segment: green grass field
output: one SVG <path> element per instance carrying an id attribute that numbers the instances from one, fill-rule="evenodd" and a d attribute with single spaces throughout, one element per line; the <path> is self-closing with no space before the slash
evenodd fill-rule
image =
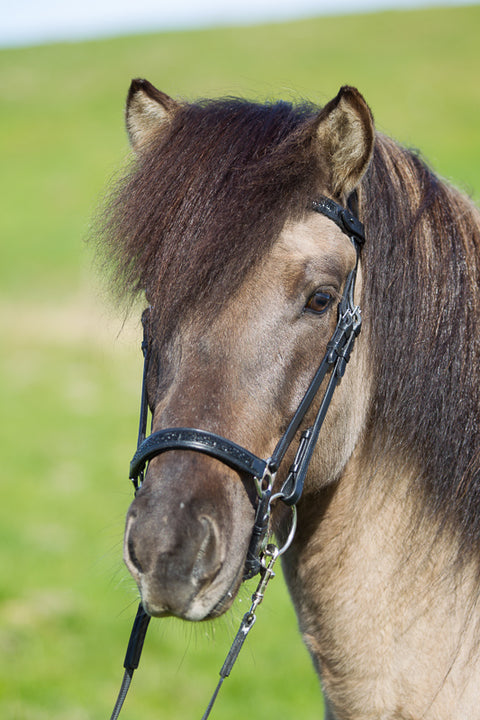
<path id="1" fill-rule="evenodd" d="M 0 717 L 9 720 L 100 720 L 109 716 L 119 684 L 126 643 L 138 597 L 121 560 L 123 519 L 132 495 L 126 473 L 135 442 L 141 367 L 137 318 L 124 322 L 124 314 L 107 295 L 85 239 L 99 195 L 128 152 L 122 117 L 124 100 L 131 77 L 143 76 L 176 98 L 231 94 L 260 98 L 309 98 L 323 104 L 345 83 L 357 85 L 371 105 L 379 129 L 421 149 L 439 173 L 480 199 L 480 52 L 479 48 L 480 6 L 322 18 L 286 24 L 173 33 L 0 51 L 0 201 L 0 321 L 2 345 L 0 372 L 1 454 L 3 470 L 0 522 Z M 243 717 L 321 719 L 321 695 L 282 582 L 279 577 L 271 585 L 254 629 L 230 678 L 226 681 L 213 716 L 225 720 Z M 122 718 L 191 720 L 202 715 L 236 626 L 247 605 L 249 591 L 245 588 L 232 613 L 215 624 L 188 625 L 171 620 L 152 622 L 141 663 Z"/>

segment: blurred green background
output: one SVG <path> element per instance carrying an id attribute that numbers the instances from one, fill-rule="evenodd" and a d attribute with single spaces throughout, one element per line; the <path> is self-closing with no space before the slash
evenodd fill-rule
<path id="1" fill-rule="evenodd" d="M 108 718 L 119 686 L 126 643 L 138 597 L 121 560 L 123 519 L 132 495 L 126 473 L 135 442 L 141 368 L 139 324 L 135 314 L 129 319 L 108 295 L 89 246 L 84 243 L 98 199 L 129 153 L 121 114 L 131 77 L 145 77 L 170 95 L 183 98 L 231 94 L 259 98 L 311 99 L 323 105 L 344 84 L 357 85 L 371 106 L 379 129 L 421 150 L 437 171 L 478 199 L 480 195 L 480 9 L 476 6 L 320 18 L 283 24 L 170 33 L 0 51 L 0 253 L 0 388 L 2 484 L 0 519 L 0 717 L 9 720 L 79 720 Z M 316 719 L 323 717 L 320 689 L 298 631 L 281 577 L 271 585 L 255 626 L 232 674 L 224 686 L 212 717 L 229 720 L 243 716 Z M 252 588 L 244 588 L 231 614 L 214 624 L 189 625 L 173 620 L 152 621 L 140 667 L 121 718 L 200 718 Z"/>

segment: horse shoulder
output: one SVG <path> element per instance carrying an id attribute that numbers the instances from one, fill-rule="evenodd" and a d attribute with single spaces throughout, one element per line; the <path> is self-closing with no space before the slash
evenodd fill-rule
<path id="1" fill-rule="evenodd" d="M 461 720 L 478 717 L 478 679 L 480 660 L 476 643 L 478 632 L 472 590 L 476 580 L 470 567 L 456 577 L 451 568 L 452 549 L 430 526 L 413 524 L 415 498 L 396 476 L 396 489 L 382 492 L 378 477 L 365 479 L 364 467 L 363 476 L 347 473 L 337 485 L 326 489 L 313 507 L 312 498 L 305 506 L 311 505 L 312 512 L 300 517 L 299 534 L 292 556 L 285 564 L 285 574 L 296 608 L 302 633 L 328 698 L 326 720 L 370 720 L 374 718 L 402 720 Z"/>

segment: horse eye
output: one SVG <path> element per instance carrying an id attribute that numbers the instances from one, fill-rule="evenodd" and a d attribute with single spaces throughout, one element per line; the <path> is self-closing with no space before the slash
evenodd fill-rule
<path id="1" fill-rule="evenodd" d="M 306 310 L 316 314 L 322 314 L 326 312 L 329 308 L 334 298 L 330 294 L 325 292 L 318 291 L 313 293 L 306 303 L 305 308 Z"/>

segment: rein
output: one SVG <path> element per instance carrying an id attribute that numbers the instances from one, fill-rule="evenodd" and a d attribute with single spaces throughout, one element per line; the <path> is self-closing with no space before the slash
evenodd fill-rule
<path id="1" fill-rule="evenodd" d="M 347 277 L 343 294 L 338 306 L 337 324 L 320 365 L 286 429 L 269 459 L 263 459 L 228 439 L 214 433 L 194 428 L 169 428 L 147 435 L 148 412 L 147 379 L 149 364 L 148 320 L 151 310 L 145 310 L 142 319 L 144 334 L 142 349 L 144 360 L 140 417 L 137 449 L 131 462 L 129 476 L 137 493 L 143 483 L 146 466 L 151 459 L 165 452 L 178 449 L 203 453 L 215 458 L 252 480 L 257 493 L 256 515 L 245 565 L 244 581 L 260 574 L 258 586 L 253 594 L 251 607 L 244 616 L 226 659 L 220 671 L 220 679 L 202 720 L 207 720 L 224 679 L 228 676 L 248 634 L 256 619 L 255 611 L 262 600 L 268 582 L 274 576 L 273 567 L 275 562 L 288 548 L 293 540 L 296 527 L 296 506 L 301 496 L 308 468 L 329 406 L 339 380 L 343 377 L 355 340 L 361 329 L 361 309 L 353 301 L 361 245 L 365 242 L 363 225 L 349 208 L 345 208 L 329 198 L 322 196 L 312 203 L 312 209 L 333 221 L 350 239 L 356 251 L 356 264 Z M 120 691 L 110 720 L 117 719 L 129 688 L 134 671 L 138 666 L 150 618 L 140 603 L 131 634 L 124 663 L 125 672 Z M 273 488 L 277 472 L 328 372 L 330 376 L 313 424 L 301 433 L 296 454 L 281 489 L 274 493 Z M 282 548 L 266 541 L 269 528 L 272 502 L 282 501 L 292 512 L 290 531 Z"/>

